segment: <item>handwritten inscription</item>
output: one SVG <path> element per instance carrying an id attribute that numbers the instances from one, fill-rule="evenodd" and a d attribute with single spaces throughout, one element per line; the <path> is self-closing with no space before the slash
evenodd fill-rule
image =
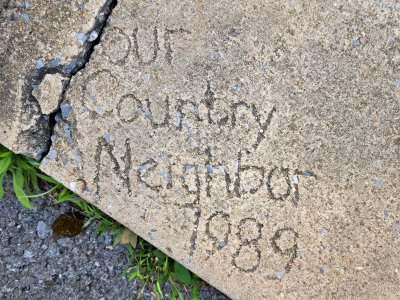
<path id="1" fill-rule="evenodd" d="M 110 116 L 115 116 L 117 122 L 124 128 L 141 128 L 150 134 L 175 132 L 182 142 L 186 137 L 195 147 L 179 146 L 180 151 L 185 151 L 184 155 L 166 153 L 165 148 L 159 156 L 144 153 L 143 157 L 132 151 L 134 141 L 127 137 L 122 141 L 110 141 L 103 137 L 98 137 L 94 160 L 97 165 L 94 178 L 95 194 L 101 195 L 100 174 L 101 159 L 107 159 L 111 165 L 111 170 L 130 196 L 138 190 L 152 194 L 155 198 L 176 193 L 179 197 L 171 204 L 181 209 L 190 209 L 193 213 L 189 246 L 189 255 L 193 255 L 201 249 L 210 257 L 228 246 L 232 246 L 231 265 L 241 272 L 250 273 L 259 270 L 261 263 L 268 259 L 261 249 L 267 245 L 270 249 L 269 255 L 277 255 L 281 267 L 279 275 L 264 274 L 268 279 L 281 279 L 283 275 L 290 271 L 297 254 L 299 233 L 291 227 L 269 228 L 254 216 L 233 220 L 232 213 L 229 209 L 229 199 L 248 201 L 255 197 L 267 203 L 279 203 L 295 209 L 302 200 L 299 187 L 304 177 L 317 178 L 313 172 L 286 166 L 266 163 L 255 163 L 248 159 L 267 142 L 265 137 L 278 109 L 271 105 L 266 112 L 255 104 L 238 97 L 231 101 L 219 98 L 213 90 L 211 80 L 207 79 L 203 82 L 204 88 L 197 96 L 183 99 L 172 93 L 164 92 L 146 97 L 136 89 L 118 97 L 118 101 L 101 101 L 108 104 L 103 110 Z M 169 66 L 173 65 L 174 53 L 173 40 L 190 35 L 190 31 L 183 28 L 167 28 L 161 29 L 154 27 L 148 37 L 148 51 L 140 44 L 141 38 L 139 28 L 135 29 L 129 38 L 121 32 L 121 39 L 130 40 L 127 47 L 141 68 L 152 68 L 156 62 L 162 60 Z M 84 90 L 85 97 L 82 104 L 100 116 L 102 110 L 97 109 L 96 104 L 86 102 L 108 95 L 96 95 L 96 90 L 91 88 L 90 82 L 106 82 L 108 77 L 113 83 L 118 81 L 118 77 L 107 70 L 102 70 L 89 76 L 87 86 Z M 229 140 L 230 134 L 238 136 L 239 140 L 232 143 L 236 148 L 230 148 L 230 157 L 217 157 L 214 152 L 215 147 L 224 143 L 224 139 Z M 204 237 L 209 243 L 209 248 L 198 247 L 199 240 L 204 241 Z M 204 232 L 200 233 L 198 228 L 204 228 Z M 225 135 L 218 136 L 223 131 Z"/>
<path id="2" fill-rule="evenodd" d="M 245 164 L 242 161 L 243 152 L 239 152 L 236 159 L 231 167 L 212 164 L 213 158 L 209 148 L 204 151 L 204 165 L 193 162 L 183 163 L 180 167 L 176 166 L 174 158 L 170 155 L 152 158 L 133 166 L 129 139 L 125 139 L 125 152 L 121 157 L 117 157 L 114 152 L 113 146 L 102 137 L 98 141 L 95 159 L 98 165 L 94 181 L 97 193 L 100 192 L 99 178 L 100 168 L 100 158 L 103 153 L 108 156 L 113 165 L 113 172 L 119 177 L 131 196 L 133 184 L 138 184 L 147 189 L 157 192 L 181 188 L 189 195 L 183 203 L 174 203 L 181 208 L 189 208 L 194 211 L 195 217 L 190 242 L 190 255 L 194 253 L 197 248 L 198 229 L 201 219 L 201 194 L 211 199 L 214 195 L 212 187 L 216 183 L 218 192 L 223 187 L 227 196 L 240 198 L 244 195 L 254 195 L 262 192 L 263 196 L 273 201 L 289 201 L 293 206 L 297 206 L 300 200 L 299 187 L 301 176 L 310 177 L 316 177 L 312 172 L 286 168 L 281 166 L 260 166 Z M 239 223 L 237 238 L 240 243 L 232 257 L 232 265 L 245 272 L 253 272 L 258 268 L 262 254 L 258 244 L 262 237 L 261 230 L 265 226 L 253 218 L 245 218 Z M 213 244 L 213 248 L 208 255 L 213 255 L 217 250 L 229 244 L 229 239 L 231 238 L 232 226 L 229 214 L 223 211 L 218 211 L 211 214 L 206 221 L 205 234 Z M 271 239 L 271 248 L 278 254 L 288 259 L 284 269 L 289 272 L 294 259 L 297 246 L 298 233 L 291 229 L 279 229 Z M 293 245 L 284 249 L 279 246 L 279 239 L 289 233 L 293 235 Z M 253 186 L 247 187 L 245 178 L 249 178 Z M 222 182 L 215 181 L 216 175 L 223 178 Z M 132 176 L 131 170 L 136 170 L 136 178 Z M 248 259 L 249 255 L 252 259 Z"/>
<path id="3" fill-rule="evenodd" d="M 118 80 L 106 69 L 89 76 L 85 87 L 86 100 L 82 103 L 86 109 L 92 110 L 97 114 L 104 112 L 110 112 L 115 114 L 119 121 L 126 125 L 133 125 L 142 126 L 146 124 L 153 129 L 167 128 L 183 132 L 187 135 L 188 142 L 195 148 L 199 148 L 204 136 L 215 134 L 217 128 L 223 128 L 227 131 L 232 131 L 241 136 L 240 146 L 244 149 L 250 149 L 257 150 L 265 138 L 266 133 L 277 109 L 272 107 L 266 115 L 260 113 L 259 109 L 256 105 L 242 100 L 228 104 L 222 99 L 215 97 L 208 80 L 207 89 L 197 102 L 186 100 L 172 99 L 167 94 L 160 99 L 151 99 L 147 97 L 139 97 L 134 93 L 128 93 L 124 95 L 115 103 L 107 101 L 104 94 L 97 95 L 96 90 L 90 88 L 92 82 L 106 82 L 106 77 L 112 78 L 113 82 Z M 103 107 L 97 105 L 98 99 L 102 99 Z"/>
<path id="4" fill-rule="evenodd" d="M 140 48 L 138 36 L 139 28 L 136 27 L 133 32 L 133 37 L 132 35 L 133 43 L 134 55 L 137 60 L 141 65 L 148 66 L 153 64 L 157 60 L 159 53 L 160 49 L 159 34 L 159 29 L 155 26 L 152 33 L 152 37 L 149 39 L 153 41 L 152 50 L 152 54 L 150 58 L 146 61 L 141 53 Z M 165 55 L 165 61 L 171 65 L 173 58 L 172 38 L 175 36 L 179 37 L 180 36 L 191 33 L 190 31 L 183 28 L 172 29 L 168 28 L 164 28 L 164 34 L 162 35 L 164 39 Z"/>
<path id="5" fill-rule="evenodd" d="M 260 262 L 261 256 L 261 250 L 259 249 L 258 242 L 261 237 L 261 230 L 263 226 L 262 224 L 258 222 L 253 218 L 246 218 L 242 219 L 239 225 L 238 238 L 241 243 L 239 247 L 233 256 L 232 262 L 234 266 L 246 272 L 252 272 L 258 268 Z M 254 256 L 253 265 L 250 259 L 250 265 L 243 266 L 239 263 L 238 258 L 241 254 L 243 250 L 250 254 L 252 251 Z"/>
<path id="6" fill-rule="evenodd" d="M 140 63 L 140 64 L 149 65 L 155 62 L 156 59 L 158 54 L 159 48 L 158 36 L 158 32 L 157 27 L 154 27 L 153 34 L 153 53 L 152 57 L 147 61 L 144 61 L 141 54 L 140 55 L 138 40 L 138 36 L 137 38 L 138 32 L 138 28 L 134 29 L 133 37 L 134 53 L 137 59 Z"/>
<path id="7" fill-rule="evenodd" d="M 227 195 L 234 196 L 239 198 L 245 194 L 255 194 L 265 187 L 266 187 L 268 197 L 276 201 L 290 200 L 296 206 L 299 200 L 299 176 L 316 177 L 314 174 L 308 171 L 291 170 L 277 166 L 272 166 L 268 172 L 266 166 L 242 165 L 240 158 L 242 154 L 238 153 L 238 158 L 230 168 L 234 172 L 230 174 L 227 167 L 220 165 L 218 169 L 211 164 L 209 158 L 211 157 L 208 150 L 204 152 L 207 159 L 203 166 L 192 162 L 182 164 L 180 173 L 173 173 L 172 168 L 174 164 L 171 159 L 153 158 L 140 163 L 136 167 L 132 166 L 130 145 L 129 138 L 125 142 L 126 151 L 122 159 L 117 159 L 113 152 L 113 146 L 106 142 L 105 138 L 101 137 L 98 141 L 95 159 L 97 163 L 97 171 L 95 179 L 96 191 L 99 191 L 100 186 L 96 180 L 100 171 L 100 156 L 103 151 L 108 155 L 114 166 L 113 170 L 118 177 L 129 187 L 131 180 L 130 170 L 135 169 L 137 176 L 137 181 L 146 187 L 157 192 L 164 188 L 170 189 L 178 185 L 183 188 L 190 194 L 195 195 L 197 202 L 202 188 L 204 188 L 205 193 L 208 197 L 212 197 L 212 191 L 213 181 L 216 180 L 216 175 L 221 175 L 224 179 L 223 187 Z M 240 180 L 247 175 L 251 175 L 251 180 L 256 183 L 254 187 L 245 187 Z M 203 176 L 205 186 L 200 188 L 200 176 Z M 274 180 L 280 181 L 280 187 L 275 189 Z M 294 185 L 289 177 L 289 173 L 293 174 Z M 121 167 L 119 160 L 123 161 L 125 166 Z M 282 181 L 285 186 L 282 192 Z M 164 185 L 159 183 L 164 181 Z"/>
<path id="8" fill-rule="evenodd" d="M 248 273 L 256 271 L 259 267 L 262 256 L 262 252 L 259 244 L 261 239 L 264 238 L 262 230 L 264 225 L 253 218 L 245 218 L 239 221 L 237 228 L 237 239 L 239 242 L 239 246 L 236 251 L 232 256 L 232 265 L 244 272 Z M 289 227 L 285 227 L 276 230 L 270 240 L 270 245 L 274 252 L 285 260 L 283 266 L 279 271 L 277 275 L 265 275 L 269 279 L 281 279 L 284 275 L 290 271 L 297 254 L 298 246 L 297 242 L 299 235 L 296 231 Z M 213 244 L 213 249 L 209 251 L 209 255 L 215 254 L 217 250 L 221 249 L 228 245 L 230 236 L 232 231 L 232 226 L 229 214 L 219 211 L 210 216 L 207 220 L 206 227 L 206 234 Z M 210 232 L 218 232 L 219 236 Z M 214 230 L 210 229 L 212 226 Z"/>
<path id="9" fill-rule="evenodd" d="M 194 114 L 194 121 L 201 126 L 205 125 L 230 126 L 233 128 L 240 126 L 237 119 L 245 114 L 247 118 L 253 118 L 258 127 L 256 130 L 256 137 L 251 146 L 253 149 L 257 149 L 260 143 L 264 140 L 266 132 L 276 109 L 272 108 L 264 121 L 261 120 L 261 116 L 257 108 L 254 104 L 249 104 L 243 101 L 233 103 L 227 108 L 229 112 L 225 112 L 222 117 L 218 119 L 215 115 L 221 115 L 221 112 L 213 105 L 219 100 L 214 97 L 214 93 L 212 92 L 209 83 L 203 99 L 198 104 L 190 101 L 179 101 L 174 114 L 171 113 L 171 103 L 168 96 L 165 97 L 164 115 L 161 122 L 156 122 L 151 107 L 151 101 L 148 99 L 139 100 L 135 95 L 131 94 L 126 95 L 121 98 L 118 104 L 118 114 L 122 122 L 133 123 L 140 115 L 144 115 L 149 121 L 153 128 L 174 125 L 177 130 L 189 129 L 189 125 L 186 119 L 189 113 L 184 111 L 184 107 L 192 107 L 190 114 Z M 131 112 L 131 116 L 127 116 L 127 112 Z M 176 115 L 175 120 L 172 119 L 172 115 Z"/>

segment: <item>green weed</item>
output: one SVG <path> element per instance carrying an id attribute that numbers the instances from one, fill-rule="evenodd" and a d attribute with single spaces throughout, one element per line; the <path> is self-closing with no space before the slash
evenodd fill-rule
<path id="1" fill-rule="evenodd" d="M 203 283 L 197 276 L 156 248 L 142 239 L 140 239 L 137 247 L 135 250 L 131 245 L 127 245 L 127 249 L 129 253 L 130 259 L 132 266 L 128 267 L 123 274 L 130 280 L 140 280 L 143 284 L 142 292 L 147 285 L 150 285 L 159 298 L 164 296 L 161 287 L 164 282 L 168 282 L 171 288 L 171 292 L 170 299 L 184 299 L 182 292 L 184 292 L 188 295 L 191 295 L 191 299 L 199 299 L 200 297 L 199 292 Z M 140 299 L 140 292 L 138 299 Z"/>
<path id="2" fill-rule="evenodd" d="M 30 202 L 30 199 L 35 198 L 39 198 L 56 191 L 57 190 L 62 189 L 62 185 L 50 177 L 45 175 L 38 170 L 39 163 L 29 158 L 19 155 L 13 153 L 1 145 L 0 146 L 0 199 L 4 197 L 3 183 L 4 177 L 8 172 L 12 177 L 13 187 L 16 197 L 25 208 L 34 208 Z M 41 190 L 40 185 L 40 181 L 54 185 L 45 192 L 40 193 Z"/>
<path id="3" fill-rule="evenodd" d="M 12 176 L 13 188 L 15 195 L 22 205 L 27 208 L 34 208 L 29 199 L 40 198 L 46 195 L 55 198 L 55 204 L 66 202 L 72 202 L 85 216 L 87 220 L 84 227 L 90 226 L 93 222 L 97 222 L 96 232 L 101 236 L 109 232 L 114 238 L 114 246 L 119 243 L 124 244 L 128 251 L 130 264 L 122 274 L 130 281 L 139 280 L 143 287 L 138 296 L 139 300 L 145 288 L 149 285 L 157 298 L 164 297 L 161 286 L 168 281 L 171 288 L 170 299 L 184 299 L 184 294 L 191 295 L 191 299 L 196 300 L 200 298 L 199 293 L 203 283 L 197 276 L 156 248 L 92 205 L 88 203 L 39 170 L 39 162 L 29 158 L 14 153 L 0 145 L 0 199 L 4 197 L 3 182 L 4 178 L 7 173 Z"/>

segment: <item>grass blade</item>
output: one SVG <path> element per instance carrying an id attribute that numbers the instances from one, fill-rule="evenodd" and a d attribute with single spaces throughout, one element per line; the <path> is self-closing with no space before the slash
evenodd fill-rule
<path id="1" fill-rule="evenodd" d="M 191 276 L 190 272 L 183 266 L 177 262 L 174 262 L 174 270 L 176 274 L 177 279 L 183 283 L 186 284 L 190 284 L 192 283 Z"/>
<path id="2" fill-rule="evenodd" d="M 37 176 L 43 180 L 50 183 L 60 186 L 61 184 L 52 178 L 46 175 L 38 173 L 36 173 Z"/>
<path id="3" fill-rule="evenodd" d="M 11 163 L 12 159 L 11 155 L 5 157 L 0 160 L 0 174 L 1 174 L 7 171 L 8 170 Z"/>
<path id="4" fill-rule="evenodd" d="M 12 154 L 13 153 L 9 151 L 5 151 L 5 152 L 0 153 L 0 159 L 1 158 L 8 156 L 11 156 Z M 0 147 L 0 152 L 2 151 Z"/>
<path id="5" fill-rule="evenodd" d="M 12 173 L 13 177 L 13 187 L 17 198 L 24 207 L 32 209 L 33 207 L 21 186 L 21 180 L 22 172 L 21 170 L 17 170 L 17 172 L 14 172 Z M 22 178 L 22 184 L 23 182 L 23 176 Z"/>
<path id="6" fill-rule="evenodd" d="M 5 172 L 1 174 L 0 175 L 0 198 L 1 200 L 4 196 L 3 181 L 4 177 L 6 173 Z"/>

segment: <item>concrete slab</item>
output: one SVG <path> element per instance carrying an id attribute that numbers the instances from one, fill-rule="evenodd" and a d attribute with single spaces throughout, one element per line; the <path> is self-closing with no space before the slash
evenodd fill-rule
<path id="1" fill-rule="evenodd" d="M 111 1 L 105 0 L 65 1 L 53 1 L 39 0 L 29 1 L 1 0 L 0 5 L 0 88 L 1 107 L 0 114 L 1 142 L 18 153 L 22 153 L 38 159 L 46 152 L 49 145 L 50 129 L 50 113 L 42 107 L 32 92 L 41 82 L 46 74 L 59 74 L 70 78 L 84 63 L 93 38 L 104 22 Z"/>
<path id="2" fill-rule="evenodd" d="M 400 68 L 400 7 L 396 1 L 180 1 L 120 1 L 114 9 L 100 40 L 85 68 L 74 76 L 64 96 L 50 151 L 41 164 L 42 169 L 176 259 L 234 299 L 319 298 L 393 298 L 400 297 L 400 198 Z"/>

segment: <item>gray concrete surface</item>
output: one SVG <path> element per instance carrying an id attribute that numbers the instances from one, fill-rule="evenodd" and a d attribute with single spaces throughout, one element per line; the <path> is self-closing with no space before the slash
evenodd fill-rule
<path id="1" fill-rule="evenodd" d="M 68 1 L 35 0 L 30 4 L 7 0 L 0 15 L 0 141 L 16 151 L 36 157 L 44 156 L 40 166 L 42 170 L 235 299 L 376 298 L 400 298 L 400 155 L 400 5 L 398 0 L 273 1 L 115 0 L 93 0 L 78 4 Z M 70 79 L 60 97 L 60 80 L 47 87 L 45 75 L 55 72 Z"/>
<path id="2" fill-rule="evenodd" d="M 52 136 L 50 151 L 42 161 L 40 168 L 161 249 L 234 299 L 374 298 L 378 294 L 385 298 L 400 298 L 400 237 L 399 233 L 400 157 L 400 1 L 386 0 L 287 1 L 231 0 L 210 1 L 141 1 L 119 0 L 108 19 L 101 37 L 84 69 L 72 77 L 61 104 L 69 113 L 60 114 Z"/>
<path id="3" fill-rule="evenodd" d="M 46 109 L 46 105 L 42 107 L 40 100 L 35 98 L 35 93 L 32 93 L 41 82 L 46 74 L 54 74 L 63 75 L 67 84 L 70 78 L 87 60 L 92 44 L 101 31 L 110 10 L 111 0 L 59 1 L 35 0 L 31 1 L 11 0 L 0 0 L 0 95 L 1 99 L 0 120 L 0 128 L 2 136 L 2 143 L 16 152 L 38 158 L 47 150 L 51 131 L 51 115 Z M 59 92 L 54 98 L 62 97 Z"/>
<path id="4" fill-rule="evenodd" d="M 120 275 L 127 265 L 127 253 L 124 246 L 117 246 L 112 250 L 106 248 L 114 243 L 111 237 L 98 238 L 94 223 L 83 233 L 76 237 L 55 239 L 51 231 L 51 224 L 59 215 L 71 211 L 70 205 L 52 206 L 49 201 L 44 199 L 35 201 L 36 210 L 28 210 L 20 205 L 8 188 L 5 198 L 0 201 L 0 299 L 34 300 L 39 299 L 104 299 L 136 299 L 138 292 L 142 287 L 139 283 L 129 282 Z M 224 300 L 228 298 L 212 287 L 207 286 L 202 292 L 204 299 Z M 147 288 L 142 295 L 142 299 L 156 299 Z M 169 298 L 169 287 L 164 285 L 165 299 Z"/>

